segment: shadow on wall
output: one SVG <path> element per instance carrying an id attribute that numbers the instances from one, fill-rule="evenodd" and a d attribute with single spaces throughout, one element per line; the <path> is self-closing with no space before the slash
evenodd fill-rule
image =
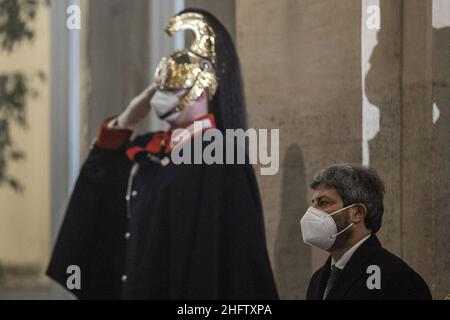
<path id="1" fill-rule="evenodd" d="M 283 172 L 281 194 L 281 212 L 275 247 L 274 271 L 279 293 L 281 299 L 305 299 L 307 289 L 311 275 L 311 248 L 302 241 L 300 222 L 303 213 L 308 206 L 308 202 L 305 197 L 307 193 L 306 187 L 304 162 L 302 152 L 300 148 L 297 144 L 293 144 L 287 150 L 283 165 Z"/>

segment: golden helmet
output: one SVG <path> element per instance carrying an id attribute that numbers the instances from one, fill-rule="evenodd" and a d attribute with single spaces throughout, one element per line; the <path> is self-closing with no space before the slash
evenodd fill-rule
<path id="1" fill-rule="evenodd" d="M 189 30 L 193 32 L 194 38 L 190 48 L 176 51 L 168 57 L 164 57 L 159 64 L 155 73 L 155 82 L 160 90 L 165 90 L 176 91 L 184 89 L 188 89 L 188 91 L 180 100 L 179 104 L 164 117 L 183 110 L 188 105 L 198 99 L 206 89 L 209 100 L 213 98 L 217 90 L 217 80 L 214 68 L 216 61 L 215 43 L 216 37 L 214 31 L 202 14 L 188 12 L 172 17 L 169 22 L 165 30 L 170 37 L 176 32 Z"/>

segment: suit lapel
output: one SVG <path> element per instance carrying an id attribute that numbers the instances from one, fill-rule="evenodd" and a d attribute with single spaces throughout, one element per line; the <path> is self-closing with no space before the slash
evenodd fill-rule
<path id="1" fill-rule="evenodd" d="M 330 275 L 331 257 L 332 256 L 330 256 L 322 267 L 321 266 L 320 272 L 317 279 L 317 285 L 315 289 L 314 295 L 314 299 L 321 300 L 323 300 L 323 296 L 325 291 L 326 284 L 328 280 Z"/>
<path id="2" fill-rule="evenodd" d="M 337 300 L 342 299 L 353 285 L 366 271 L 366 266 L 371 259 L 375 256 L 375 252 L 381 248 L 381 245 L 376 236 L 373 233 L 354 253 L 346 265 L 335 285 L 330 291 L 327 297 L 327 300 Z"/>

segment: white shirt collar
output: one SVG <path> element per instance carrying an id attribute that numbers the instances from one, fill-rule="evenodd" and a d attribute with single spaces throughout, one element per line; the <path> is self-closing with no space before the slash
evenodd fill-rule
<path id="1" fill-rule="evenodd" d="M 356 250 L 372 235 L 370 234 L 369 234 L 357 243 L 344 253 L 340 259 L 336 262 L 332 256 L 331 262 L 331 266 L 335 265 L 336 267 L 340 269 L 344 269 L 346 265 Z"/>

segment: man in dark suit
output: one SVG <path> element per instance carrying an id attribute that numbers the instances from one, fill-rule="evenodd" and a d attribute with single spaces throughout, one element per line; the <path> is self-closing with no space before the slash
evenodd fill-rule
<path id="1" fill-rule="evenodd" d="M 374 169 L 357 165 L 342 164 L 328 167 L 319 172 L 314 178 L 310 185 L 313 191 L 312 204 L 301 220 L 303 239 L 305 243 L 327 251 L 331 254 L 323 266 L 315 272 L 310 282 L 307 293 L 307 300 L 341 300 L 364 299 L 370 300 L 383 299 L 432 299 L 430 291 L 424 280 L 410 267 L 398 257 L 382 247 L 376 235 L 382 224 L 384 185 Z"/>

